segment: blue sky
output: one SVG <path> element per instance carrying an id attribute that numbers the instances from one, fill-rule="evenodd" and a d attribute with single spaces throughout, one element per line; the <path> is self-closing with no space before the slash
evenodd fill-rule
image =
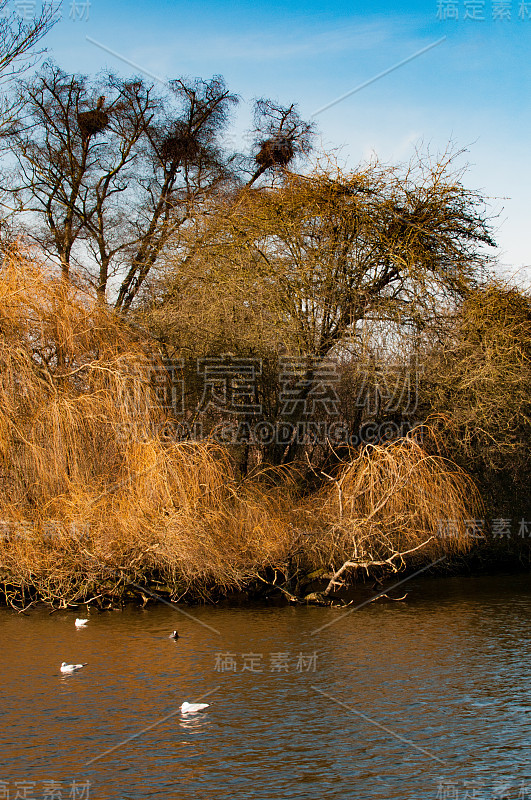
<path id="1" fill-rule="evenodd" d="M 501 268 L 509 274 L 519 271 L 519 280 L 531 285 L 530 207 L 528 192 L 531 175 L 531 57 L 531 0 L 418 0 L 342 3 L 293 0 L 266 4 L 249 0 L 229 4 L 226 0 L 198 2 L 140 2 L 136 0 L 90 0 L 90 8 L 84 0 L 63 0 L 62 18 L 45 40 L 50 55 L 63 69 L 91 74 L 108 67 L 126 76 L 140 72 L 87 40 L 87 36 L 163 79 L 186 75 L 206 78 L 222 73 L 230 89 L 243 99 L 234 128 L 236 140 L 248 122 L 253 97 L 271 97 L 285 103 L 297 102 L 304 117 L 445 36 L 445 41 L 315 117 L 324 147 L 339 148 L 341 160 L 351 167 L 374 153 L 385 162 L 406 161 L 420 143 L 434 153 L 445 150 L 451 141 L 455 149 L 468 148 L 458 163 L 470 165 L 463 182 L 488 196 L 491 212 L 500 215 L 495 222 Z"/>

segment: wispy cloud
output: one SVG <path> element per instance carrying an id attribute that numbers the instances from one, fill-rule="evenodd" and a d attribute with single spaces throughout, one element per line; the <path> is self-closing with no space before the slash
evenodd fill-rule
<path id="1" fill-rule="evenodd" d="M 177 50 L 175 46 L 175 39 L 160 37 L 156 47 L 134 47 L 131 52 L 125 53 L 123 44 L 105 37 L 106 48 L 118 51 L 138 64 L 159 73 L 165 69 L 161 64 L 173 64 L 177 55 L 180 64 L 195 61 L 200 53 L 202 60 L 216 61 L 220 64 L 244 61 L 249 63 L 289 61 L 291 65 L 298 60 L 348 54 L 376 52 L 393 46 L 402 35 L 401 30 L 404 26 L 404 19 L 394 24 L 390 19 L 377 19 L 369 20 L 365 18 L 358 22 L 350 21 L 346 24 L 335 23 L 324 30 L 314 22 L 281 27 L 279 23 L 272 24 L 270 28 L 254 29 L 226 32 L 207 31 L 202 35 L 201 46 L 198 51 L 196 36 L 179 36 Z"/>
<path id="2" fill-rule="evenodd" d="M 372 51 L 389 43 L 392 38 L 392 26 L 382 21 L 370 21 L 334 27 L 324 31 L 299 27 L 279 36 L 278 26 L 270 31 L 255 32 L 230 36 L 222 36 L 212 37 L 208 44 L 209 55 L 234 59 L 269 60 L 291 59 L 299 57 L 312 57 L 356 51 Z"/>

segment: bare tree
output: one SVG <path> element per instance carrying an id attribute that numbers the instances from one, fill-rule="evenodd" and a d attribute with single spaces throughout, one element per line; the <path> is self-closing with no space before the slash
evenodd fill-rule
<path id="1" fill-rule="evenodd" d="M 33 58 L 40 53 L 34 51 L 35 46 L 56 22 L 51 4 L 43 7 L 40 15 L 27 23 L 15 13 L 8 13 L 9 0 L 0 0 L 0 75 L 2 79 L 16 75 L 27 69 Z"/>
<path id="2" fill-rule="evenodd" d="M 49 62 L 36 78 L 20 83 L 19 98 L 24 100 L 25 113 L 4 137 L 18 164 L 6 187 L 18 204 L 26 230 L 59 262 L 64 281 L 69 278 L 72 265 L 85 270 L 103 301 L 111 288 L 117 290 L 116 309 L 127 311 L 168 240 L 190 215 L 195 205 L 224 175 L 224 160 L 217 140 L 235 96 L 230 95 L 220 78 L 204 81 L 174 81 L 169 97 L 154 96 L 153 88 L 136 79 L 125 80 L 109 74 L 91 83 L 86 76 L 68 75 Z"/>
<path id="3" fill-rule="evenodd" d="M 148 191 L 149 198 L 144 210 L 142 234 L 138 236 L 139 244 L 118 294 L 116 308 L 123 311 L 128 310 L 165 246 L 177 228 L 190 218 L 196 204 L 206 197 L 220 180 L 226 177 L 227 173 L 218 142 L 219 135 L 227 121 L 230 107 L 237 102 L 236 96 L 229 93 L 222 78 L 215 75 L 209 82 L 198 79 L 192 81 L 176 80 L 170 84 L 181 109 L 179 116 L 169 113 L 156 124 L 147 127 L 146 136 L 149 143 L 149 157 L 151 169 Z"/>
<path id="4" fill-rule="evenodd" d="M 9 0 L 0 0 L 0 86 L 24 72 L 34 61 L 42 51 L 36 51 L 35 47 L 57 21 L 51 4 L 43 6 L 40 15 L 27 22 L 15 13 L 9 13 Z M 17 104 L 3 96 L 0 102 L 0 111 L 1 117 L 0 130 L 4 129 L 10 125 L 16 117 L 18 109 Z"/>
<path id="5" fill-rule="evenodd" d="M 157 107 L 157 101 L 142 83 L 120 80 L 111 75 L 92 86 L 85 76 L 70 76 L 49 62 L 35 79 L 20 83 L 19 94 L 25 112 L 5 137 L 10 151 L 17 160 L 17 171 L 10 180 L 11 192 L 23 214 L 37 215 L 40 227 L 31 233 L 49 254 L 58 258 L 63 279 L 68 279 L 72 263 L 82 264 L 85 251 L 93 252 L 98 266 L 97 289 L 104 296 L 109 275 L 109 263 L 126 248 L 127 237 L 122 238 L 126 219 L 124 213 L 130 201 L 121 197 L 129 193 L 128 184 L 133 175 L 133 166 L 139 158 L 138 144 Z M 105 97 L 102 90 L 111 96 L 104 109 Z"/>
<path id="6" fill-rule="evenodd" d="M 82 75 L 69 75 L 49 61 L 37 76 L 19 83 L 17 101 L 24 104 L 24 112 L 2 137 L 17 165 L 2 188 L 11 196 L 25 230 L 59 263 L 64 281 L 70 278 L 72 266 L 82 270 L 93 284 L 101 300 L 112 301 L 117 311 L 126 313 L 143 292 L 147 281 L 168 247 L 179 247 L 177 233 L 186 229 L 206 211 L 220 192 L 230 205 L 235 202 L 233 188 L 244 183 L 242 163 L 223 146 L 222 135 L 237 97 L 229 92 L 222 77 L 171 80 L 167 94 L 155 95 L 153 87 L 136 78 L 127 80 L 108 74 L 92 80 Z M 297 157 L 310 151 L 313 126 L 301 120 L 295 106 L 284 107 L 263 98 L 255 104 L 255 145 L 260 147 L 255 159 L 260 166 L 246 186 L 250 186 L 265 171 L 287 166 Z M 195 247 L 200 249 L 202 239 L 198 236 Z"/>
<path id="7" fill-rule="evenodd" d="M 258 149 L 255 159 L 257 169 L 247 183 L 250 187 L 265 171 L 286 168 L 298 155 L 307 155 L 311 150 L 313 137 L 315 128 L 313 123 L 306 122 L 301 119 L 295 104 L 286 107 L 267 99 L 262 98 L 255 101 L 254 116 L 255 130 L 254 128 L 255 145 Z"/>

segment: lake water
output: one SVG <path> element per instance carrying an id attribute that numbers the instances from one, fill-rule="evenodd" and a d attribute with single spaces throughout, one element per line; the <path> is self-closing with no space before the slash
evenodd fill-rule
<path id="1" fill-rule="evenodd" d="M 304 607 L 183 607 L 188 617 L 164 605 L 104 612 L 90 611 L 87 628 L 75 629 L 74 618 L 86 615 L 86 609 L 51 614 L 45 609 L 30 610 L 27 616 L 1 609 L 0 756 L 0 798 L 115 800 L 256 798 L 260 800 L 342 798 L 400 800 L 434 798 L 531 798 L 531 583 L 527 576 L 415 579 L 402 588 L 409 593 L 405 602 L 377 601 L 349 614 L 336 609 Z M 185 718 L 179 710 L 181 702 L 201 699 L 211 704 L 205 712 Z M 81 672 L 62 677 L 60 662 L 88 662 Z M 175 627 L 181 632 L 178 642 L 167 637 Z"/>

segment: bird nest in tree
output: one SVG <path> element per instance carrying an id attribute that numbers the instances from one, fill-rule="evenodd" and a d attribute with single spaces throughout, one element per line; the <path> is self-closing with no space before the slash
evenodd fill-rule
<path id="1" fill-rule="evenodd" d="M 194 136 L 187 131 L 178 131 L 173 134 L 166 137 L 163 141 L 160 149 L 160 153 L 163 160 L 167 162 L 180 161 L 190 161 L 197 157 L 200 149 L 200 146 Z"/>
<path id="2" fill-rule="evenodd" d="M 102 132 L 107 127 L 109 120 L 108 114 L 100 109 L 94 109 L 89 111 L 78 113 L 78 123 L 82 136 L 87 137 Z"/>
<path id="3" fill-rule="evenodd" d="M 294 155 L 294 150 L 292 140 L 285 138 L 279 138 L 277 139 L 269 139 L 262 142 L 260 150 L 255 159 L 258 164 L 263 167 L 284 166 L 290 162 Z"/>

